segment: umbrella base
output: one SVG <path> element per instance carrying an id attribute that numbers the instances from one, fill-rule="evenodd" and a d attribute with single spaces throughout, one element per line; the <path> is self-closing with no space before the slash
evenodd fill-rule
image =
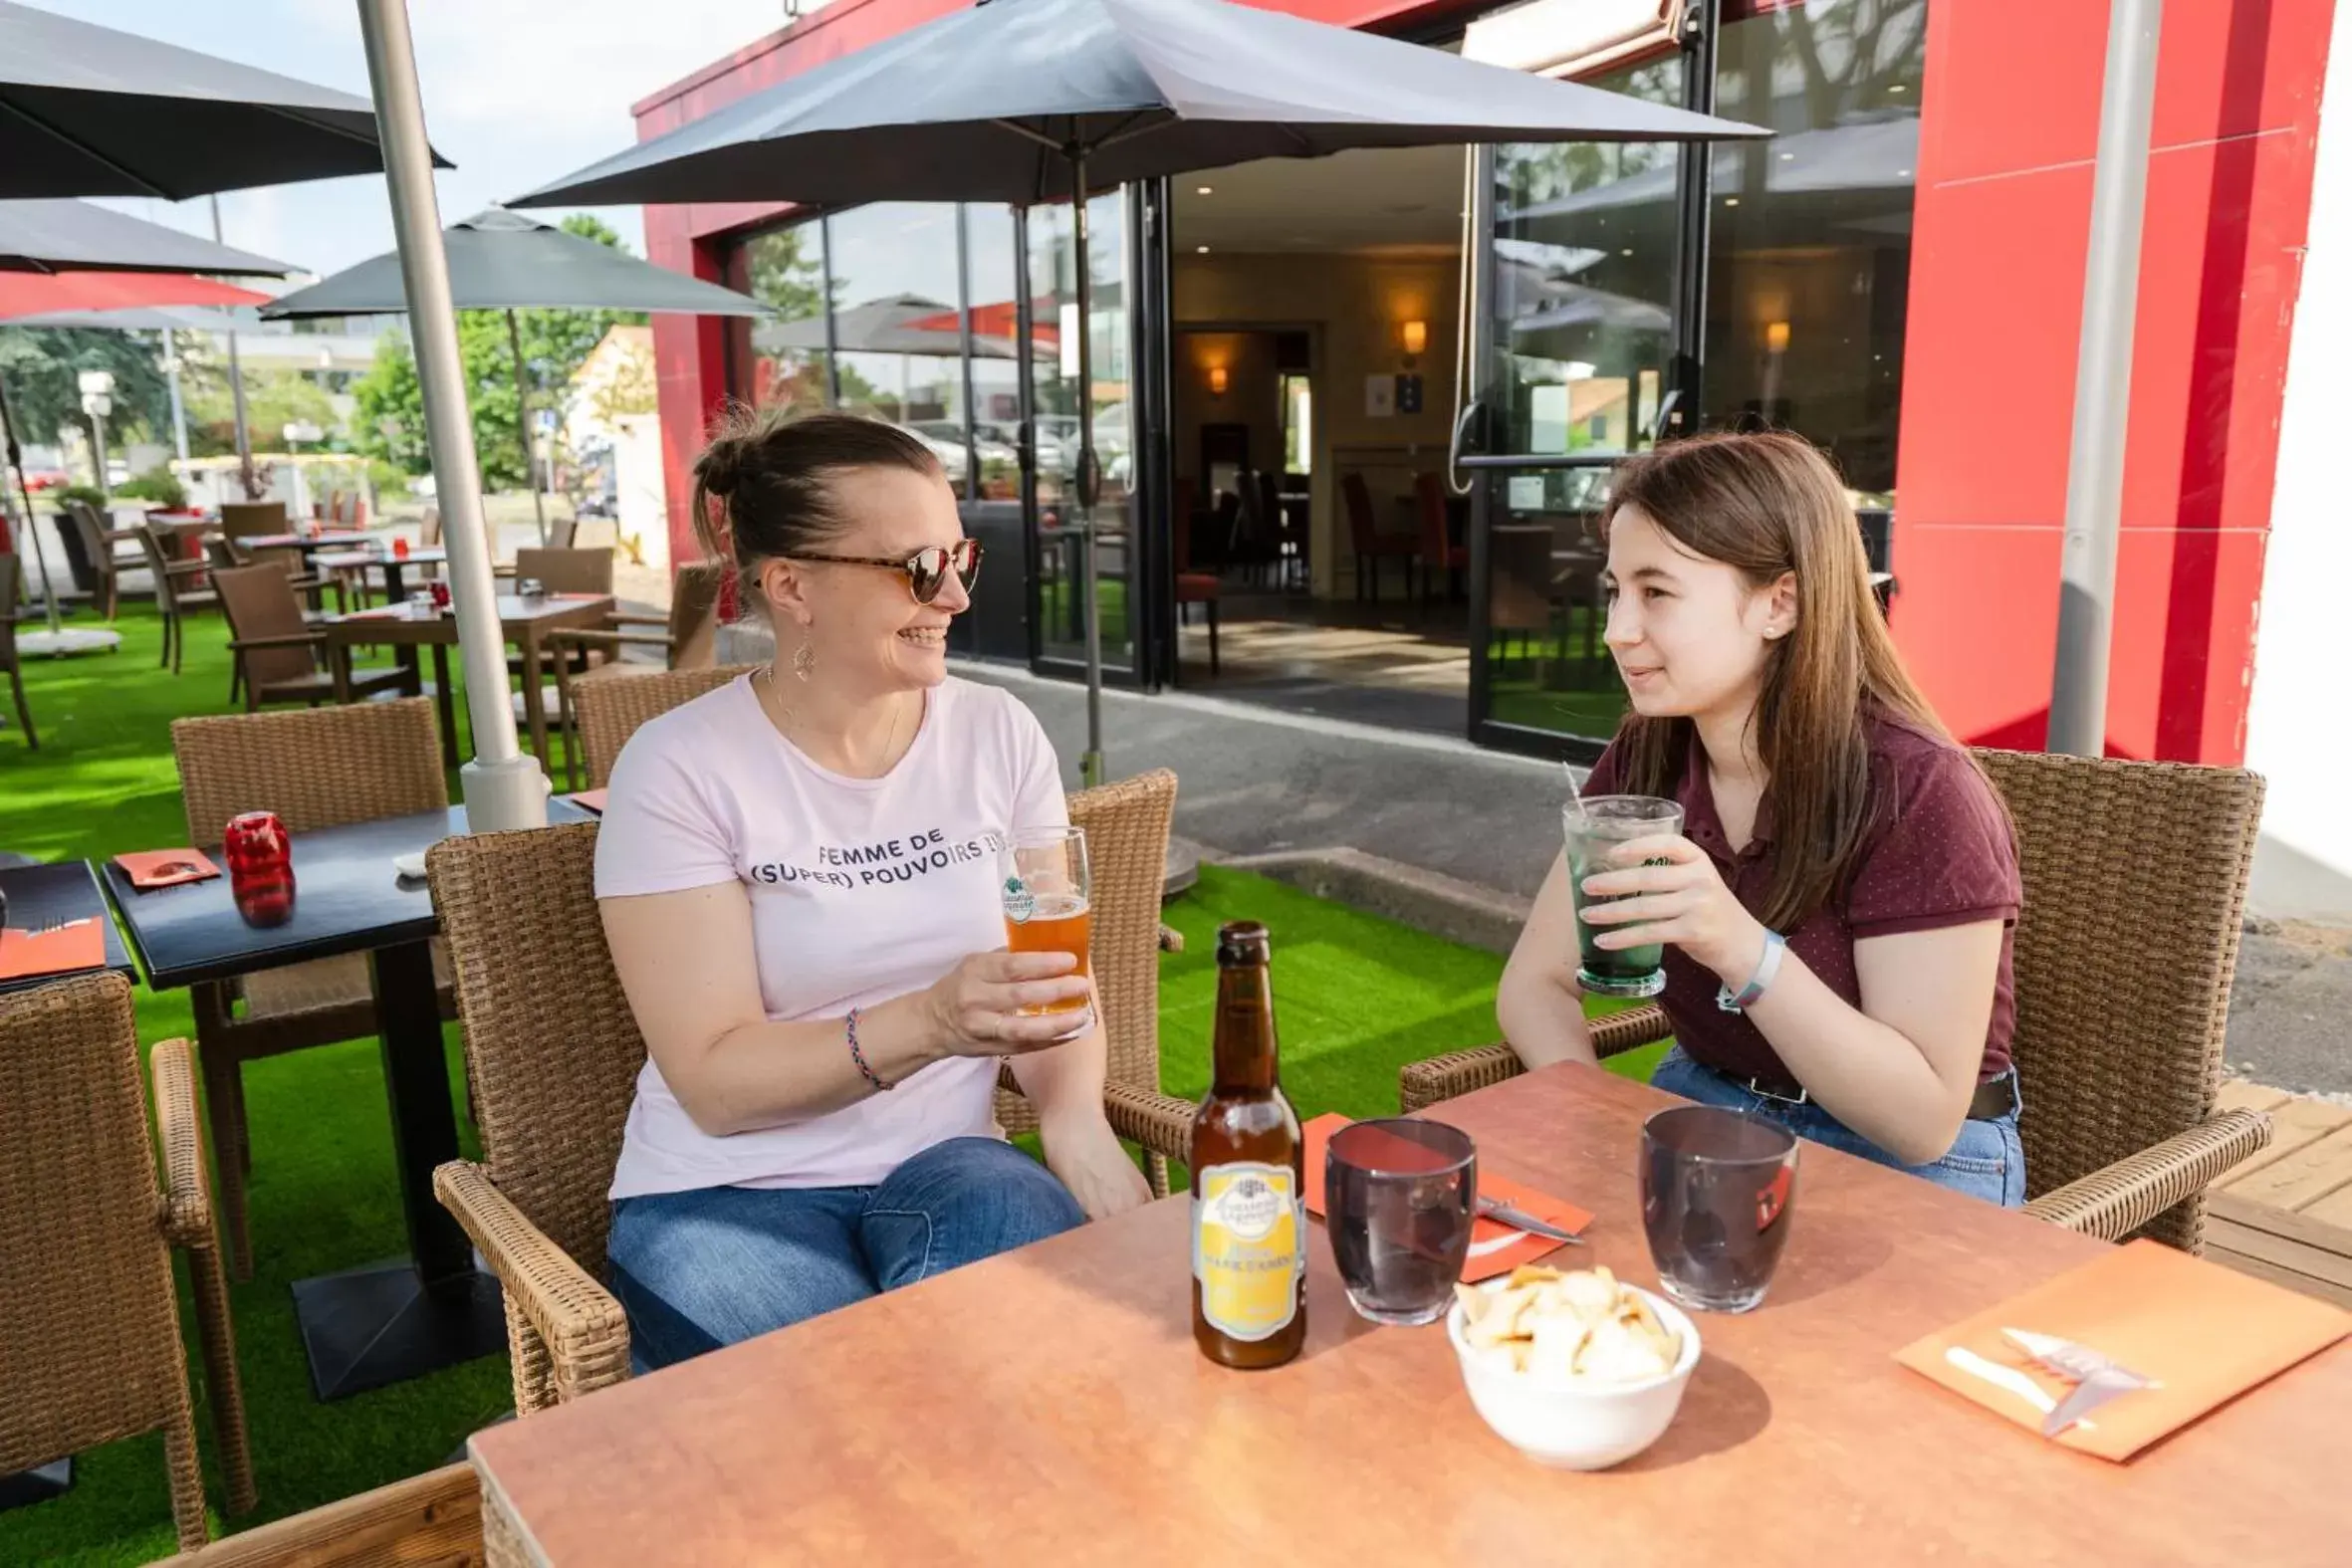
<path id="1" fill-rule="evenodd" d="M 69 657 L 89 653 L 118 651 L 122 639 L 120 633 L 112 630 L 93 628 L 62 628 L 56 631 L 19 632 L 15 642 L 20 655 L 35 657 Z"/>

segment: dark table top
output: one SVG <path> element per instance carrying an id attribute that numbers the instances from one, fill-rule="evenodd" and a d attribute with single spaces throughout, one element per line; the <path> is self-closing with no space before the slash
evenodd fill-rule
<path id="1" fill-rule="evenodd" d="M 291 835 L 297 895 L 293 917 L 283 925 L 261 929 L 248 925 L 237 912 L 227 876 L 141 893 L 111 860 L 105 870 L 106 881 L 152 989 L 163 990 L 308 961 L 424 940 L 439 930 L 426 881 L 400 878 L 391 864 L 396 857 L 419 852 L 466 826 L 462 805 L 444 811 L 393 817 Z M 590 814 L 563 799 L 549 800 L 550 823 L 594 820 Z"/>
<path id="2" fill-rule="evenodd" d="M 136 982 L 137 973 L 110 912 L 93 868 L 87 861 L 75 861 L 0 868 L 0 894 L 7 898 L 5 925 L 18 929 L 35 929 L 64 921 L 96 917 L 103 925 L 106 947 L 106 968 Z M 70 977 L 63 973 L 0 981 L 0 994 L 28 989 Z"/>

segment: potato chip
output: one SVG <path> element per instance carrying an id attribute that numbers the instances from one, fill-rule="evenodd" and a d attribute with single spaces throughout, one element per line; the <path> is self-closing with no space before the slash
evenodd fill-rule
<path id="1" fill-rule="evenodd" d="M 1457 1285 L 1464 1312 L 1464 1338 L 1480 1358 L 1548 1380 L 1571 1380 L 1613 1383 L 1639 1381 L 1670 1373 L 1679 1357 L 1679 1340 L 1642 1295 L 1625 1286 L 1605 1267 L 1566 1272 L 1542 1265 L 1522 1265 L 1499 1288 L 1483 1290 Z"/>

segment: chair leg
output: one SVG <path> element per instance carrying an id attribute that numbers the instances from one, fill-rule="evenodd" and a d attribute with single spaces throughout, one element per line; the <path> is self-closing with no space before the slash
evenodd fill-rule
<path id="1" fill-rule="evenodd" d="M 204 1361 L 207 1399 L 212 1417 L 216 1450 L 227 1484 L 228 1512 L 234 1516 L 250 1512 L 256 1504 L 256 1490 L 226 1281 L 216 1235 L 208 1244 L 188 1248 L 196 1321 Z"/>
<path id="2" fill-rule="evenodd" d="M 1164 1198 L 1169 1195 L 1170 1181 L 1169 1161 L 1165 1156 L 1155 1151 L 1145 1150 L 1145 1172 L 1150 1191 L 1155 1199 Z"/>
<path id="3" fill-rule="evenodd" d="M 12 664 L 9 671 L 14 697 L 14 705 L 29 749 L 38 749 L 37 736 L 20 670 Z"/>
<path id="4" fill-rule="evenodd" d="M 171 668 L 175 676 L 181 672 L 182 659 L 184 655 L 185 626 L 186 622 L 185 615 L 174 616 L 173 625 L 172 652 Z"/>
<path id="5" fill-rule="evenodd" d="M 228 1250 L 228 1266 L 233 1277 L 241 1282 L 251 1279 L 251 1248 L 246 1210 L 246 1179 L 249 1160 L 242 1122 L 240 1067 L 232 1049 L 218 1040 L 205 1040 L 202 1022 L 205 1006 L 199 1001 L 197 1052 L 204 1085 L 204 1109 L 213 1152 L 216 1178 L 214 1195 L 219 1233 Z M 212 1005 L 225 1011 L 226 998 L 219 998 Z"/>
<path id="6" fill-rule="evenodd" d="M 1210 664 L 1213 678 L 1220 674 L 1219 638 L 1220 615 L 1218 602 L 1213 599 L 1206 602 L 1206 613 L 1210 650 Z"/>
<path id="7" fill-rule="evenodd" d="M 192 1552 L 206 1544 L 209 1538 L 199 1451 L 197 1447 L 192 1406 L 188 1400 L 183 1367 L 175 1410 L 164 1424 L 165 1458 L 178 1541 L 182 1550 Z"/>

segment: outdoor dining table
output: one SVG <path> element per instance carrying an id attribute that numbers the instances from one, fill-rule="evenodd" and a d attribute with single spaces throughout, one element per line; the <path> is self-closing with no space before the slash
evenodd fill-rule
<path id="1" fill-rule="evenodd" d="M 398 877 L 392 861 L 466 829 L 463 806 L 292 834 L 296 897 L 292 919 L 275 927 L 253 927 L 238 914 L 226 876 L 141 893 L 112 861 L 104 877 L 151 989 L 162 991 L 322 958 L 367 953 L 390 1108 L 393 1148 L 409 1246 L 408 1255 L 294 1283 L 296 1310 L 316 1396 L 325 1401 L 393 1383 L 504 1348 L 505 1330 L 497 1281 L 474 1268 L 470 1242 L 430 1191 L 433 1168 L 459 1154 L 429 943 L 439 927 L 426 882 Z M 565 800 L 549 801 L 551 822 L 592 819 Z"/>
<path id="2" fill-rule="evenodd" d="M 120 974 L 136 983 L 137 973 L 111 916 L 105 896 L 89 861 L 71 861 L 0 867 L 0 898 L 5 898 L 5 917 L 0 923 L 19 930 L 36 930 L 70 921 L 95 918 L 103 927 L 104 961 L 100 968 Z M 80 970 L 0 980 L 0 995 L 30 989 L 97 970 Z"/>
<path id="3" fill-rule="evenodd" d="M 310 558 L 315 568 L 323 572 L 379 570 L 383 575 L 387 600 L 397 602 L 407 598 L 406 568 L 444 563 L 447 558 L 445 550 L 438 548 L 412 550 L 405 556 L 398 556 L 387 550 L 376 548 L 317 552 Z"/>
<path id="4" fill-rule="evenodd" d="M 449 676 L 448 650 L 459 642 L 455 616 L 436 610 L 423 610 L 404 601 L 340 616 L 326 623 L 338 682 L 349 681 L 351 648 L 367 645 L 391 645 L 398 649 L 402 665 L 415 671 L 418 647 L 431 647 L 439 720 L 446 762 L 454 768 L 460 759 L 455 708 Z M 544 768 L 548 764 L 545 643 L 549 633 L 563 629 L 591 629 L 606 625 L 615 600 L 609 595 L 578 594 L 498 595 L 497 606 L 505 638 L 522 651 L 524 720 L 533 750 Z"/>
<path id="5" fill-rule="evenodd" d="M 1348 1309 L 1320 1223 L 1310 1226 L 1307 1342 L 1296 1361 L 1267 1372 L 1229 1372 L 1198 1354 L 1190 1332 L 1189 1204 L 1178 1196 L 473 1435 L 492 1563 L 587 1568 L 656 1561 L 938 1565 L 1013 1561 L 1144 1564 L 1652 1564 L 2341 1562 L 2346 1540 L 2340 1478 L 2352 1454 L 2352 1340 L 2287 1372 L 2121 1465 L 2053 1446 L 1902 1368 L 1897 1348 L 2102 1253 L 2107 1244 L 1809 1143 L 1801 1154 L 1788 1248 L 1766 1301 L 1747 1316 L 1693 1313 L 1704 1347 L 1677 1418 L 1654 1447 L 1612 1471 L 1582 1473 L 1538 1467 L 1496 1437 L 1472 1410 L 1444 1327 L 1377 1328 Z M 1642 1118 L 1679 1100 L 1595 1068 L 1561 1064 L 1431 1109 L 1478 1140 L 1482 1170 L 1531 1184 L 1594 1212 L 1588 1242 L 1548 1259 L 1656 1285 L 1641 1227 L 1635 1162 Z"/>

